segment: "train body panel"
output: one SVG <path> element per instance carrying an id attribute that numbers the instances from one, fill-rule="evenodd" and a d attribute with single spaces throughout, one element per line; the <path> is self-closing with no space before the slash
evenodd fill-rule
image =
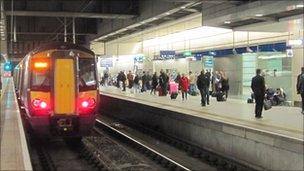
<path id="1" fill-rule="evenodd" d="M 97 74 L 95 54 L 89 50 L 77 45 L 65 43 L 55 43 L 43 46 L 29 53 L 17 66 L 14 71 L 14 79 L 17 95 L 20 100 L 20 104 L 24 107 L 27 119 L 36 134 L 43 136 L 50 136 L 77 137 L 89 134 L 95 123 L 95 119 L 99 101 L 97 81 Z"/>

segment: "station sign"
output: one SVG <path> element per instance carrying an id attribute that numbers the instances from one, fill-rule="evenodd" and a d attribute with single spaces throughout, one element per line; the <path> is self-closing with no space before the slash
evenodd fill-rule
<path id="1" fill-rule="evenodd" d="M 190 51 L 185 51 L 183 54 L 184 57 L 187 57 L 192 56 L 192 52 Z"/>
<path id="2" fill-rule="evenodd" d="M 143 63 L 144 61 L 144 56 L 135 56 L 134 58 L 134 62 L 137 63 Z"/>
<path id="3" fill-rule="evenodd" d="M 174 51 L 168 50 L 164 50 L 166 51 L 160 51 L 160 57 L 159 55 L 160 59 L 171 59 L 175 58 L 176 54 L 176 52 Z"/>
<path id="4" fill-rule="evenodd" d="M 203 56 L 202 60 L 203 58 L 203 62 L 204 68 L 213 68 L 214 64 L 213 58 L 215 57 L 212 56 Z"/>

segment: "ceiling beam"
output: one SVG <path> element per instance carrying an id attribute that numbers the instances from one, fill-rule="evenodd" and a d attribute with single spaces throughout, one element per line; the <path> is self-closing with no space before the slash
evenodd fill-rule
<path id="1" fill-rule="evenodd" d="M 44 17 L 61 17 L 80 18 L 90 18 L 109 19 L 130 19 L 134 17 L 136 17 L 136 15 L 126 14 L 116 14 L 100 13 L 96 13 L 78 12 L 64 12 L 46 11 L 13 11 L 13 13 L 10 11 L 5 11 L 5 14 L 11 16 L 11 15 L 18 16 L 25 16 Z"/>

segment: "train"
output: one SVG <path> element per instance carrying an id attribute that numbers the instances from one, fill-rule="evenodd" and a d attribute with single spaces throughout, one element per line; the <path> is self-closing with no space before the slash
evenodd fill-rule
<path id="1" fill-rule="evenodd" d="M 68 43 L 60 43 L 56 42 L 43 45 L 28 53 L 14 69 L 13 78 L 17 96 L 21 107 L 24 111 L 25 119 L 34 134 L 40 137 L 60 137 L 80 139 L 82 137 L 90 134 L 95 123 L 99 101 L 96 60 L 94 52 L 86 48 L 79 45 Z"/>

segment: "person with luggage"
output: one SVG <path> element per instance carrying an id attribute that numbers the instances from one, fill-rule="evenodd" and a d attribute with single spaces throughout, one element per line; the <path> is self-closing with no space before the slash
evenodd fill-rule
<path id="1" fill-rule="evenodd" d="M 156 93 L 156 91 L 158 84 L 158 77 L 156 72 L 155 72 L 152 77 L 152 88 L 150 92 L 151 95 L 153 91 L 155 96 Z"/>
<path id="2" fill-rule="evenodd" d="M 128 88 L 130 88 L 130 90 L 133 86 L 133 84 L 134 80 L 133 75 L 131 71 L 129 71 L 129 73 L 127 75 L 128 84 Z"/>
<path id="3" fill-rule="evenodd" d="M 301 73 L 298 75 L 297 80 L 297 93 L 301 95 L 302 105 L 302 112 L 300 113 L 304 114 L 304 67 L 301 68 Z"/>
<path id="4" fill-rule="evenodd" d="M 210 83 L 207 83 L 211 80 L 208 80 L 208 78 L 205 74 L 204 70 L 202 70 L 200 75 L 198 76 L 197 81 L 197 86 L 200 92 L 201 96 L 201 104 L 202 106 L 206 106 L 207 91 L 209 91 L 208 88 L 209 90 L 208 85 Z"/>
<path id="5" fill-rule="evenodd" d="M 171 100 L 176 99 L 178 95 L 178 83 L 173 82 L 175 81 L 170 81 L 169 86 L 169 91 Z"/>
<path id="6" fill-rule="evenodd" d="M 265 82 L 264 77 L 261 76 L 261 69 L 257 69 L 256 72 L 256 76 L 252 78 L 251 87 L 252 91 L 253 91 L 256 104 L 255 107 L 255 117 L 258 118 L 262 118 L 262 113 L 264 100 L 265 92 Z"/>
<path id="7" fill-rule="evenodd" d="M 186 74 L 182 74 L 182 78 L 181 76 L 179 84 L 181 89 L 182 95 L 182 99 L 184 102 L 185 98 L 187 101 L 187 96 L 189 84 L 189 80 L 188 79 L 185 75 Z"/>

